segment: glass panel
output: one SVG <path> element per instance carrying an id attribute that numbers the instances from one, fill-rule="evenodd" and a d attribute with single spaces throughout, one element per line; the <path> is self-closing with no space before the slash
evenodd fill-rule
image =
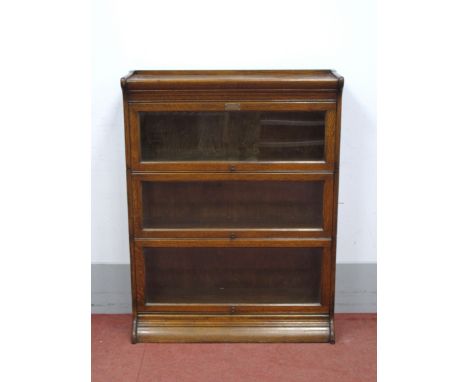
<path id="1" fill-rule="evenodd" d="M 320 279 L 322 256 L 322 248 L 144 248 L 146 283 L 146 303 L 171 303 L 186 302 L 195 303 L 320 303 Z"/>
<path id="2" fill-rule="evenodd" d="M 324 160 L 325 112 L 270 112 L 230 111 L 228 112 L 140 112 L 141 157 L 142 161 L 307 161 Z"/>
<path id="3" fill-rule="evenodd" d="M 151 182 L 143 181 L 142 186 L 142 200 L 143 228 L 322 228 L 323 181 L 223 181 Z"/>

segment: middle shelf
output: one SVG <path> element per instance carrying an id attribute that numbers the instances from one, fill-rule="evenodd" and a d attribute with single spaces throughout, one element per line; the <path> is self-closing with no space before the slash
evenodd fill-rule
<path id="1" fill-rule="evenodd" d="M 332 198 L 333 192 L 333 174 L 327 173 L 145 173 L 134 173 L 132 177 L 133 198 L 132 204 L 134 219 L 135 237 L 240 237 L 331 237 Z"/>

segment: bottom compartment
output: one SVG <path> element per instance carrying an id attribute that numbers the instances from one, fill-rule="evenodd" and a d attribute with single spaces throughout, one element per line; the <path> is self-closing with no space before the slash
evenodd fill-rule
<path id="1" fill-rule="evenodd" d="M 247 240 L 203 239 L 167 239 L 147 240 L 134 240 L 134 274 L 135 278 L 133 342 L 333 342 L 333 319 L 331 273 L 331 241 L 327 239 L 251 239 Z"/>
<path id="2" fill-rule="evenodd" d="M 143 248 L 145 268 L 145 303 L 214 303 L 237 304 L 247 303 L 268 304 L 296 304 L 300 303 L 311 304 L 320 304 L 322 260 L 322 248 L 161 248 Z"/>

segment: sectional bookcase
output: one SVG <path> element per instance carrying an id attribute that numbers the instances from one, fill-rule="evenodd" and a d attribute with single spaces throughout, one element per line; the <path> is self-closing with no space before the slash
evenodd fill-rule
<path id="1" fill-rule="evenodd" d="M 133 342 L 334 342 L 334 296 L 341 101 L 343 78 L 330 70 L 304 70 L 300 71 L 133 71 L 121 80 L 124 110 L 133 310 Z"/>

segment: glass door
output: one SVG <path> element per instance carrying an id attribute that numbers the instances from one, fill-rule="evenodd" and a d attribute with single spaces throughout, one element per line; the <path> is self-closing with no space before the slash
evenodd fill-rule
<path id="1" fill-rule="evenodd" d="M 281 306 L 294 306 L 296 311 L 308 312 L 325 310 L 329 297 L 330 251 L 328 241 L 310 240 L 298 241 L 292 244 L 285 241 L 278 241 L 273 244 L 265 240 L 232 242 L 220 240 L 166 240 L 162 241 L 137 242 L 137 271 L 144 275 L 138 288 L 140 297 L 139 304 L 143 310 L 190 310 L 191 306 L 186 304 L 196 304 L 200 310 L 228 311 L 234 313 L 268 311 L 268 307 L 274 311 L 281 311 Z"/>
<path id="2" fill-rule="evenodd" d="M 230 174 L 222 173 L 206 174 L 194 173 L 190 174 L 161 173 L 157 174 L 139 174 L 133 176 L 134 200 L 134 224 L 136 231 L 136 237 L 222 237 L 229 238 L 252 237 L 307 237 L 330 236 L 331 226 L 333 178 L 328 174 L 280 174 L 246 173 Z"/>
<path id="3" fill-rule="evenodd" d="M 334 150 L 331 144 L 330 136 L 334 130 L 335 110 L 333 104 L 305 103 L 212 103 L 206 102 L 195 104 L 133 104 L 130 111 L 132 151 L 132 166 L 138 170 L 162 170 L 166 171 L 193 170 L 246 171 L 284 169 L 332 169 Z M 233 104 L 237 110 L 229 110 Z"/>

